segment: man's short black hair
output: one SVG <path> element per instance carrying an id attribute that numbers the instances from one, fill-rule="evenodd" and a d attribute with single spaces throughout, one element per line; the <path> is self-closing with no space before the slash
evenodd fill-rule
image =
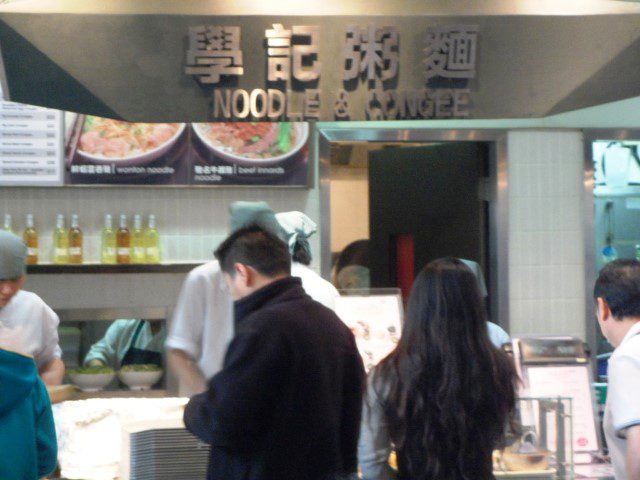
<path id="1" fill-rule="evenodd" d="M 631 259 L 620 259 L 607 264 L 601 271 L 594 288 L 594 298 L 603 298 L 609 306 L 614 317 L 621 319 L 624 317 L 640 317 L 640 261 Z"/>
<path id="2" fill-rule="evenodd" d="M 284 274 L 289 275 L 291 270 L 291 259 L 287 244 L 276 236 L 256 225 L 251 225 L 234 231 L 214 252 L 215 258 L 219 261 L 222 271 L 232 276 L 235 272 L 234 267 L 235 263 L 245 264 L 253 268 L 259 273 L 268 277 L 273 277 Z"/>

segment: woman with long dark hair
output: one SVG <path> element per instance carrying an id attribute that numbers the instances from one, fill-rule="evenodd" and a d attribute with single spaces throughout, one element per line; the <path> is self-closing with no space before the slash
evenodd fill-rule
<path id="1" fill-rule="evenodd" d="M 477 480 L 492 479 L 492 452 L 502 438 L 509 415 L 515 407 L 517 375 L 511 359 L 492 345 L 487 334 L 485 309 L 474 275 L 469 268 L 457 259 L 445 258 L 430 262 L 416 278 L 410 296 L 401 338 L 395 350 L 370 373 L 363 414 L 359 454 L 360 465 L 365 479 L 440 480 Z M 397 473 L 388 465 L 388 457 L 393 448 L 397 455 Z"/>

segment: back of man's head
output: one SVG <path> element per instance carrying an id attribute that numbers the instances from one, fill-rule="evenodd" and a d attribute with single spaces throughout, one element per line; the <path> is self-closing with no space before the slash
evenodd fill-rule
<path id="1" fill-rule="evenodd" d="M 601 271 L 594 287 L 594 298 L 603 298 L 608 304 L 612 314 L 615 318 L 620 319 L 627 317 L 633 317 L 640 318 L 640 261 L 631 259 L 620 259 L 607 264 Z"/>
<path id="2" fill-rule="evenodd" d="M 290 275 L 291 265 L 291 259 L 287 245 L 283 241 L 273 234 L 256 225 L 251 225 L 235 231 L 218 247 L 214 253 L 215 258 L 219 261 L 222 271 L 233 277 L 235 273 L 234 264 L 239 263 L 251 267 L 262 275 L 271 278 L 283 275 Z"/>

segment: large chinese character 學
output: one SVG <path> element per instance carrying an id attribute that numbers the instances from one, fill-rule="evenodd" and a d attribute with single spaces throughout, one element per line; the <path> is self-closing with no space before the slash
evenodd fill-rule
<path id="1" fill-rule="evenodd" d="M 268 68 L 267 77 L 268 81 L 287 81 L 292 77 L 299 81 L 304 82 L 316 80 L 320 75 L 320 62 L 317 58 L 319 49 L 319 26 L 294 26 L 290 29 L 285 29 L 282 24 L 273 24 L 273 28 L 265 31 L 267 42 Z M 309 39 L 304 43 L 298 43 L 303 37 Z"/>
<path id="2" fill-rule="evenodd" d="M 234 26 L 200 26 L 189 28 L 189 46 L 187 53 L 186 66 L 185 70 L 186 74 L 196 76 L 202 84 L 216 84 L 220 82 L 222 76 L 238 76 L 243 75 L 243 56 L 240 47 L 240 27 Z"/>
<path id="3" fill-rule="evenodd" d="M 436 76 L 447 78 L 474 78 L 476 71 L 476 54 L 477 48 L 478 26 L 466 25 L 457 25 L 453 26 L 440 26 L 427 29 L 425 53 L 426 78 L 429 79 Z"/>
<path id="4" fill-rule="evenodd" d="M 383 81 L 396 77 L 399 65 L 399 35 L 397 27 L 391 26 L 379 27 L 372 24 L 362 29 L 356 26 L 347 26 L 344 52 L 345 68 L 343 78 L 346 82 L 359 77 L 363 72 L 368 80 L 374 80 L 380 77 Z"/>

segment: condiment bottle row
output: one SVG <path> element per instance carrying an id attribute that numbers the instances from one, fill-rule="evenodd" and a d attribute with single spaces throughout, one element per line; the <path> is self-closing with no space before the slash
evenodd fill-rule
<path id="1" fill-rule="evenodd" d="M 134 214 L 132 229 L 128 228 L 127 215 L 123 214 L 119 216 L 118 228 L 114 228 L 112 214 L 106 214 L 104 220 L 104 227 L 101 232 L 100 261 L 104 264 L 149 264 L 160 263 L 161 255 L 159 234 L 156 225 L 156 218 L 153 213 L 148 216 L 147 226 L 143 228 L 141 215 Z M 83 264 L 85 259 L 84 238 L 77 213 L 72 215 L 70 227 L 66 228 L 64 215 L 58 214 L 56 218 L 56 226 L 53 233 L 52 263 L 57 264 Z M 33 214 L 27 214 L 23 238 L 27 246 L 27 264 L 38 264 L 40 259 L 39 250 L 38 232 L 35 227 Z M 4 230 L 14 233 L 11 214 L 5 214 L 4 221 Z"/>

